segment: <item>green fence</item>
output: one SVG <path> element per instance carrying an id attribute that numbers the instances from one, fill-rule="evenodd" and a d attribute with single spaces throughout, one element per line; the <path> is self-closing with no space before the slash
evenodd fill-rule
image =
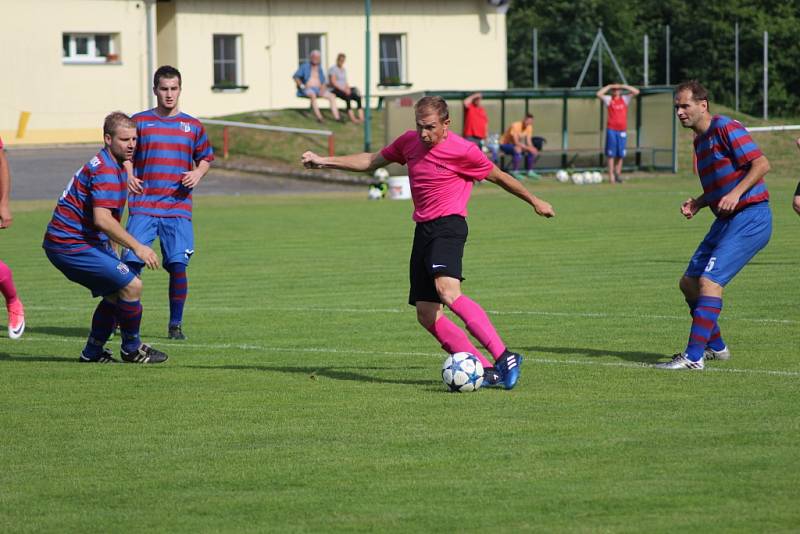
<path id="1" fill-rule="evenodd" d="M 563 168 L 582 170 L 602 168 L 606 165 L 604 153 L 606 115 L 604 105 L 595 95 L 596 89 L 549 89 L 539 90 L 521 89 L 502 91 L 483 91 L 483 105 L 487 111 L 490 133 L 501 134 L 511 122 L 521 120 L 527 112 L 534 115 L 534 135 L 546 138 L 546 144 L 536 165 L 538 170 L 553 170 Z M 628 155 L 625 159 L 625 166 L 630 169 L 677 171 L 676 142 L 676 121 L 673 109 L 673 88 L 669 86 L 643 88 L 632 101 L 628 111 Z M 436 95 L 443 97 L 449 104 L 452 130 L 460 134 L 463 126 L 463 99 L 472 92 L 456 91 L 427 91 L 385 98 L 386 144 L 407 130 L 415 128 L 413 105 L 421 96 Z"/>

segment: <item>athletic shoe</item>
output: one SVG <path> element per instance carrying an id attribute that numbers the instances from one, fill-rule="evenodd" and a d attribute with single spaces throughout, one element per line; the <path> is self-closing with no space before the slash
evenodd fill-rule
<path id="1" fill-rule="evenodd" d="M 170 325 L 168 328 L 168 339 L 185 340 L 186 338 L 182 331 L 181 325 L 180 324 L 176 325 Z"/>
<path id="2" fill-rule="evenodd" d="M 540 177 L 540 175 L 534 171 L 532 170 L 528 170 L 527 173 L 527 178 L 534 179 L 539 179 Z"/>
<path id="3" fill-rule="evenodd" d="M 490 388 L 503 386 L 503 378 L 501 374 L 497 369 L 493 367 L 484 368 L 484 375 L 483 382 L 481 387 L 485 387 Z"/>
<path id="4" fill-rule="evenodd" d="M 623 179 L 618 175 L 616 175 L 615 177 L 615 181 L 618 185 L 619 184 L 623 183 Z"/>
<path id="5" fill-rule="evenodd" d="M 521 365 L 523 360 L 523 356 L 506 350 L 500 358 L 495 363 L 496 368 L 503 378 L 502 381 L 504 388 L 508 390 L 512 389 L 516 384 L 519 378 Z"/>
<path id="6" fill-rule="evenodd" d="M 729 360 L 731 357 L 731 353 L 726 345 L 722 350 L 716 351 L 708 347 L 705 349 L 703 357 L 707 360 Z"/>
<path id="7" fill-rule="evenodd" d="M 511 171 L 509 174 L 513 177 L 518 180 L 522 180 L 526 178 L 526 174 L 524 172 L 520 171 Z"/>
<path id="8" fill-rule="evenodd" d="M 656 364 L 655 364 L 653 368 L 667 370 L 704 370 L 704 359 L 702 358 L 698 361 L 689 360 L 684 353 L 678 353 L 673 356 L 672 361 Z"/>
<path id="9" fill-rule="evenodd" d="M 154 364 L 165 362 L 168 358 L 166 354 L 155 349 L 146 344 L 142 343 L 138 349 L 127 354 L 123 349 L 120 353 L 123 361 L 129 363 Z"/>
<path id="10" fill-rule="evenodd" d="M 14 303 L 7 305 L 8 317 L 8 334 L 11 339 L 19 339 L 23 334 L 25 328 L 24 309 L 21 301 L 18 298 Z"/>
<path id="11" fill-rule="evenodd" d="M 113 359 L 113 353 L 108 348 L 104 348 L 100 355 L 93 357 L 86 356 L 83 350 L 79 358 L 79 362 L 84 363 L 100 363 L 104 364 L 109 363 L 120 363 L 119 360 Z"/>

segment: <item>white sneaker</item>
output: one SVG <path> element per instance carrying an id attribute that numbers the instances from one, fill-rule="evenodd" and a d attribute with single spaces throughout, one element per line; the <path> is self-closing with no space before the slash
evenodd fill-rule
<path id="1" fill-rule="evenodd" d="M 692 361 L 688 359 L 684 353 L 678 353 L 673 356 L 672 361 L 656 364 L 655 364 L 653 368 L 667 370 L 704 370 L 704 358 L 702 358 L 698 361 Z"/>
<path id="2" fill-rule="evenodd" d="M 704 350 L 704 359 L 711 360 L 728 360 L 732 357 L 728 347 L 726 345 L 722 350 L 716 351 L 708 347 Z"/>

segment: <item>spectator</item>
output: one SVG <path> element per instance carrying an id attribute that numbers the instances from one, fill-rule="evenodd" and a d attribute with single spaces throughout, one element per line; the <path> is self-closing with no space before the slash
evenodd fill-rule
<path id="1" fill-rule="evenodd" d="M 597 91 L 596 96 L 601 99 L 608 110 L 605 154 L 608 159 L 609 184 L 622 183 L 621 175 L 623 160 L 626 154 L 627 124 L 627 111 L 632 97 L 637 95 L 641 92 L 634 87 L 622 84 L 610 84 Z M 623 95 L 622 90 L 629 92 Z M 606 93 L 611 92 L 611 97 Z"/>
<path id="2" fill-rule="evenodd" d="M 317 97 L 327 98 L 330 102 L 332 115 L 336 121 L 340 120 L 340 116 L 336 104 L 336 95 L 326 89 L 326 80 L 324 71 L 321 65 L 321 55 L 319 50 L 313 50 L 309 55 L 309 60 L 301 65 L 294 74 L 293 78 L 297 86 L 297 96 L 309 98 L 312 110 L 318 122 L 323 122 L 323 118 L 317 102 Z"/>
<path id="3" fill-rule="evenodd" d="M 500 142 L 500 148 L 504 154 L 512 155 L 512 174 L 515 178 L 519 179 L 526 176 L 519 171 L 522 155 L 525 154 L 525 165 L 527 177 L 539 177 L 532 168 L 535 161 L 538 156 L 538 150 L 534 144 L 532 135 L 533 133 L 533 122 L 534 116 L 527 112 L 523 120 L 512 123 L 502 136 Z"/>
<path id="4" fill-rule="evenodd" d="M 328 72 L 329 80 L 329 86 L 334 94 L 346 102 L 348 115 L 351 121 L 358 124 L 364 122 L 364 112 L 362 108 L 361 97 L 359 90 L 355 87 L 351 87 L 347 81 L 347 73 L 344 65 L 346 57 L 344 53 L 339 53 L 337 57 L 336 65 L 331 67 Z M 351 108 L 351 101 L 355 103 L 357 110 L 358 118 Z"/>
<path id="5" fill-rule="evenodd" d="M 464 138 L 473 143 L 483 150 L 489 150 L 491 153 L 491 159 L 496 164 L 498 160 L 497 148 L 487 144 L 488 130 L 488 117 L 485 108 L 481 106 L 482 95 L 479 91 L 470 95 L 463 100 L 464 112 L 464 119 L 463 134 Z"/>

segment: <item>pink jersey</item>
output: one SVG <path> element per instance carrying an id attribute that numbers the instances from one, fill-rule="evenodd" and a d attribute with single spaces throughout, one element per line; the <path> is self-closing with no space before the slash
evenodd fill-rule
<path id="1" fill-rule="evenodd" d="M 411 191 L 414 206 L 413 221 L 424 222 L 450 215 L 467 216 L 467 206 L 474 181 L 486 179 L 494 165 L 476 145 L 451 132 L 447 132 L 447 138 L 430 148 L 421 141 L 415 131 L 409 130 L 400 136 L 382 150 L 381 155 L 387 160 L 408 166 Z"/>

